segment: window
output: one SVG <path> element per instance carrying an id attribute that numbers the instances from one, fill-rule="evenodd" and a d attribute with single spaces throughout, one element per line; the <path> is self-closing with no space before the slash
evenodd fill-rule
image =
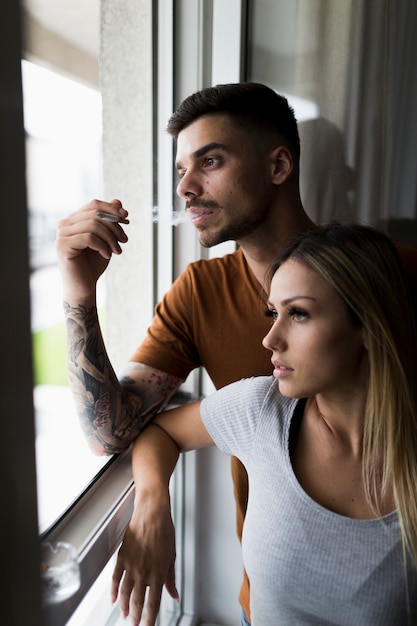
<path id="1" fill-rule="evenodd" d="M 90 198 L 101 195 L 101 101 L 99 93 L 83 85 L 30 62 L 22 61 L 22 72 L 26 142 L 26 166 L 29 230 L 31 309 L 35 383 L 34 396 L 36 423 L 36 447 L 39 526 L 42 533 L 73 503 L 109 459 L 92 455 L 82 434 L 67 383 L 64 318 L 61 291 L 61 282 L 55 255 L 55 233 L 58 220 L 80 206 Z M 99 312 L 104 315 L 104 290 L 101 284 L 98 294 Z"/>
<path id="2" fill-rule="evenodd" d="M 300 172 L 302 197 L 308 214 L 317 222 L 333 219 L 366 222 L 383 228 L 397 241 L 417 245 L 416 184 L 417 158 L 413 138 L 416 134 L 415 110 L 417 101 L 416 90 L 408 87 L 415 84 L 415 71 L 413 60 L 416 50 L 414 31 L 417 20 L 415 4 L 409 0 L 399 3 L 382 0 L 377 13 L 369 1 L 313 2 L 264 1 L 249 3 L 248 54 L 248 80 L 263 82 L 288 96 L 300 121 L 301 155 Z M 311 105 L 309 110 L 301 109 L 299 105 L 306 102 Z"/>
<path id="3" fill-rule="evenodd" d="M 82 176 L 73 166 L 74 160 L 67 162 L 62 169 L 68 178 L 71 174 L 71 195 L 62 193 L 62 188 L 54 189 L 51 203 L 55 211 L 57 197 L 64 200 L 59 209 L 64 216 L 83 203 L 86 196 L 121 197 L 130 212 L 131 224 L 129 234 L 137 243 L 120 263 L 114 258 L 102 284 L 106 293 L 105 320 L 109 335 L 107 343 L 111 360 L 117 370 L 140 340 L 152 316 L 154 282 L 151 269 L 154 251 L 152 245 L 153 168 L 149 156 L 152 143 L 152 74 L 150 70 L 152 13 L 148 2 L 125 4 L 119 16 L 120 3 L 102 2 L 102 13 L 112 12 L 112 19 L 103 18 L 103 38 L 112 55 L 103 57 L 103 72 L 112 83 L 105 83 L 105 98 L 108 108 L 104 123 L 106 131 L 103 147 L 106 174 L 104 188 L 100 191 L 96 176 L 86 166 L 98 158 L 97 142 L 83 163 Z M 53 512 L 42 505 L 40 509 L 42 540 L 54 546 L 65 540 L 75 548 L 81 573 L 81 588 L 64 603 L 51 601 L 44 608 L 44 623 L 80 625 L 89 624 L 89 611 L 100 607 L 100 622 L 110 624 L 119 619 L 118 608 L 108 606 L 108 588 L 112 563 L 99 575 L 119 545 L 131 513 L 133 495 L 129 453 L 110 459 L 95 459 L 86 447 L 86 455 L 77 455 L 77 465 L 88 466 L 87 479 L 71 476 L 71 493 L 68 498 L 59 498 L 62 486 L 51 479 L 51 472 L 38 462 L 38 475 L 40 502 L 54 503 Z M 62 405 L 61 394 L 67 394 L 60 377 L 58 388 L 51 389 L 50 380 L 39 376 L 48 358 L 41 360 L 36 370 L 37 380 L 35 395 L 38 411 L 38 460 L 44 461 L 45 451 L 60 450 L 62 456 L 62 432 L 57 417 Z M 35 266 L 50 262 L 48 255 L 44 254 L 52 240 L 38 225 L 53 222 L 53 232 L 59 215 L 50 218 L 33 209 L 40 180 L 34 171 L 39 165 L 38 151 L 49 152 L 29 123 L 29 113 L 25 112 L 28 134 L 28 175 L 36 184 L 28 187 L 31 213 L 31 255 Z M 181 606 L 164 597 L 160 620 L 162 624 L 168 624 L 190 608 L 192 594 L 182 593 L 183 602 Z M 44 297 L 40 296 L 42 281 L 38 267 L 32 283 L 34 331 L 38 332 L 43 321 L 35 304 Z M 75 112 L 75 96 L 66 96 L 65 101 L 71 104 L 70 118 L 79 121 L 87 117 L 87 104 Z M 131 307 L 126 311 L 127 325 L 119 317 L 124 314 L 119 304 L 123 293 L 128 294 Z M 177 527 L 180 534 L 178 546 L 187 542 L 182 537 L 181 505 L 176 510 Z M 74 466 L 74 451 L 70 449 L 64 459 L 66 471 Z M 142 72 L 128 69 L 133 58 L 138 63 L 144 62 L 145 79 Z M 182 474 L 180 468 L 171 487 L 177 492 L 181 491 Z M 59 444 L 52 443 L 44 428 L 50 422 Z M 128 108 L 122 109 L 115 93 L 124 93 Z M 68 419 L 72 420 L 78 436 L 78 421 L 71 409 Z M 120 58 L 120 41 L 126 42 L 124 63 Z M 172 222 L 156 227 L 172 233 Z M 63 93 L 67 81 L 61 76 L 58 92 Z M 93 117 L 95 122 L 99 122 L 97 97 Z M 48 293 L 52 284 L 52 270 L 48 268 Z M 63 335 L 54 342 L 54 359 L 57 345 L 62 346 Z M 138 29 L 147 31 L 147 38 L 137 38 Z M 43 59 L 48 65 L 51 59 L 56 63 L 58 57 L 55 50 L 51 58 Z M 178 560 L 178 581 L 181 582 L 181 553 Z M 170 259 L 165 252 L 165 273 L 170 267 Z M 46 90 L 37 86 L 44 105 Z M 67 155 L 73 147 L 70 141 L 65 147 Z M 58 146 L 64 145 L 66 137 L 60 136 Z M 118 76 L 120 63 L 124 68 L 124 75 Z M 24 72 L 34 69 L 24 62 Z M 66 447 L 69 427 L 65 422 Z M 67 48 L 68 42 L 60 40 L 59 45 Z M 80 93 L 86 91 L 79 85 L 74 87 Z M 77 186 L 80 193 L 77 197 L 72 192 Z M 112 76 L 114 58 L 117 73 Z M 42 166 L 42 173 L 53 168 Z M 79 157 L 79 139 L 75 157 Z M 123 334 L 121 341 L 118 331 L 121 327 Z M 57 293 L 60 309 L 62 297 Z M 133 135 L 137 140 L 134 144 L 130 141 Z M 172 152 L 168 160 L 172 168 Z M 37 6 L 28 0 L 28 7 Z M 103 462 L 107 465 L 97 473 Z M 32 15 L 28 21 L 33 26 Z"/>

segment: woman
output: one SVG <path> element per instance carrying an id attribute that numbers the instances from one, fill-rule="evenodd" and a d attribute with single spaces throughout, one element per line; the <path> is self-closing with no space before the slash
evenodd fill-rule
<path id="1" fill-rule="evenodd" d="M 268 316 L 272 317 L 272 327 L 262 343 L 272 352 L 273 376 L 248 379 L 228 386 L 200 402 L 161 414 L 147 432 L 165 441 L 167 453 L 177 445 L 181 452 L 215 444 L 225 453 L 239 457 L 248 470 L 250 491 L 242 544 L 244 564 L 251 583 L 251 622 L 253 626 L 308 624 L 375 625 L 417 623 L 417 450 L 416 345 L 412 314 L 396 250 L 385 235 L 365 225 L 335 225 L 315 227 L 295 239 L 271 270 Z"/>

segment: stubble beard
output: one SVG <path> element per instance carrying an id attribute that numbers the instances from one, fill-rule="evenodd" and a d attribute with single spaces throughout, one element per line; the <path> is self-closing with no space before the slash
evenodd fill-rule
<path id="1" fill-rule="evenodd" d="M 206 248 L 210 248 L 221 243 L 228 241 L 239 241 L 252 234 L 265 220 L 265 215 L 261 213 L 262 214 L 250 214 L 250 216 L 242 216 L 240 220 L 236 220 L 216 230 L 203 226 L 198 229 L 198 239 L 200 244 Z"/>

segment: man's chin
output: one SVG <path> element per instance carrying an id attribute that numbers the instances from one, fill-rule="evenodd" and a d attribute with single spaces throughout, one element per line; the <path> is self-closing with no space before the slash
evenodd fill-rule
<path id="1" fill-rule="evenodd" d="M 211 227 L 204 228 L 197 228 L 197 234 L 199 242 L 204 248 L 210 248 L 217 245 L 224 243 L 228 241 L 235 240 L 230 228 L 225 228 L 217 230 L 214 227 L 210 228 Z"/>
<path id="2" fill-rule="evenodd" d="M 205 248 L 209 248 L 216 244 L 217 238 L 215 234 L 209 232 L 205 229 L 197 229 L 197 234 L 199 243 Z"/>
<path id="3" fill-rule="evenodd" d="M 203 248 L 210 248 L 214 246 L 225 242 L 228 240 L 224 238 L 219 236 L 208 235 L 207 233 L 200 233 L 198 237 L 199 242 Z"/>

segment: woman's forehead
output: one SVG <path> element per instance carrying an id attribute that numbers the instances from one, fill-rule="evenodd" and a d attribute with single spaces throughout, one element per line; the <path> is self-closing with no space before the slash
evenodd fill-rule
<path id="1" fill-rule="evenodd" d="M 301 261 L 294 258 L 290 258 L 280 265 L 272 278 L 269 296 L 270 300 L 287 301 L 303 297 L 316 300 L 320 297 L 332 295 L 337 295 L 334 289 L 314 270 Z"/>

